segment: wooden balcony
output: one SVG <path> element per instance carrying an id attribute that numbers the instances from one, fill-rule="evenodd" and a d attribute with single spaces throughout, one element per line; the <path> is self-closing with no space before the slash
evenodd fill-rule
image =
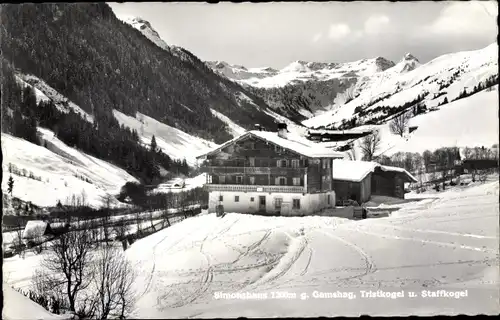
<path id="1" fill-rule="evenodd" d="M 307 188 L 303 186 L 290 186 L 272 185 L 268 186 L 260 185 L 243 185 L 221 184 L 206 184 L 205 186 L 208 191 L 221 191 L 244 192 L 254 192 L 277 193 L 307 193 Z"/>
<path id="2" fill-rule="evenodd" d="M 210 174 L 222 175 L 231 174 L 240 174 L 244 175 L 249 174 L 260 174 L 283 175 L 303 175 L 307 172 L 307 168 L 299 168 L 287 167 L 283 168 L 279 167 L 235 167 L 213 166 L 206 166 L 201 168 L 203 172 Z"/>

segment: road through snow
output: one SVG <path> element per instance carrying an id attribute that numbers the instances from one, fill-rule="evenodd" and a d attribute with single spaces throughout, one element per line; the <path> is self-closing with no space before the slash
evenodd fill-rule
<path id="1" fill-rule="evenodd" d="M 413 203 L 409 204 L 406 212 L 404 206 L 391 217 L 358 221 L 328 217 L 268 217 L 234 214 L 219 218 L 214 215 L 203 215 L 180 223 L 135 243 L 127 252 L 130 259 L 136 260 L 140 275 L 137 284 L 144 289 L 144 283 L 150 283 L 138 302 L 134 315 L 143 318 L 231 317 L 314 316 L 354 316 L 362 314 L 395 315 L 499 313 L 499 281 L 498 180 L 462 190 L 448 190 L 432 201 L 423 201 L 420 208 Z M 422 298 L 422 290 L 466 291 L 467 296 L 460 298 Z M 396 299 L 363 297 L 362 291 L 404 292 L 404 297 Z M 351 298 L 322 299 L 314 296 L 319 292 L 352 292 Z M 245 299 L 224 299 L 231 293 L 245 295 Z M 418 295 L 413 298 L 408 297 L 410 290 Z"/>

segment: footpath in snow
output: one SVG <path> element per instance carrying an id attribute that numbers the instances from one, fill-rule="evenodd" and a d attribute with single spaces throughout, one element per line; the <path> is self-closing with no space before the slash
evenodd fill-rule
<path id="1" fill-rule="evenodd" d="M 357 221 L 331 217 L 267 217 L 230 213 L 221 218 L 209 213 L 188 219 L 135 242 L 125 253 L 135 267 L 138 277 L 135 282 L 138 298 L 132 318 L 297 317 L 379 315 L 496 314 L 500 311 L 499 300 L 499 207 L 498 202 L 499 184 L 497 180 L 465 188 L 454 188 L 438 194 L 432 194 L 432 199 L 402 203 L 399 210 L 392 213 L 390 217 Z M 25 259 L 15 257 L 4 259 L 4 281 L 17 287 L 28 287 L 32 272 L 39 263 L 41 255 L 27 255 Z"/>
<path id="2" fill-rule="evenodd" d="M 223 219 L 209 214 L 190 219 L 137 242 L 126 252 L 141 274 L 137 283 L 141 293 L 135 313 L 136 317 L 239 317 L 308 316 L 406 315 L 498 313 L 499 218 L 498 203 L 498 181 L 459 191 L 447 191 L 429 201 L 408 202 L 390 217 L 356 222 L 347 219 L 327 217 L 266 217 L 228 213 Z M 321 293 L 346 294 L 345 298 L 318 298 Z M 394 298 L 368 297 L 371 290 L 376 297 L 378 290 L 382 290 L 378 295 L 393 293 Z M 454 295 L 453 291 L 464 297 L 423 297 L 427 295 Z M 415 299 L 408 296 L 410 291 L 416 294 Z"/>

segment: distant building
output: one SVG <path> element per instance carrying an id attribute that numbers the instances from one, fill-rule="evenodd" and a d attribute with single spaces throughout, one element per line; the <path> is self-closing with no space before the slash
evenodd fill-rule
<path id="1" fill-rule="evenodd" d="M 240 136 L 225 143 L 219 147 L 199 157 L 206 159 L 202 168 L 207 174 L 206 187 L 209 191 L 209 213 L 216 212 L 221 205 L 225 212 L 274 214 L 287 215 L 306 215 L 335 205 L 335 193 L 332 189 L 331 179 L 332 167 L 332 159 L 344 158 L 343 154 L 318 146 L 314 146 L 313 142 L 289 136 L 286 125 L 282 124 L 278 127 L 278 132 L 272 132 L 259 130 L 249 131 Z"/>
<path id="2" fill-rule="evenodd" d="M 344 160 L 334 160 L 332 166 L 332 185 L 337 197 L 337 203 L 340 204 L 345 200 L 354 200 L 359 203 L 363 203 L 369 201 L 372 195 L 379 195 L 400 198 L 404 198 L 404 182 L 417 182 L 417 179 L 404 169 L 402 168 L 381 165 L 375 162 L 356 161 Z"/>
<path id="3" fill-rule="evenodd" d="M 40 220 L 29 220 L 23 232 L 22 238 L 27 241 L 31 241 L 35 239 L 39 239 L 43 237 L 52 236 L 57 236 L 69 230 L 69 224 L 60 223 L 56 223 L 50 224 L 49 222 Z"/>

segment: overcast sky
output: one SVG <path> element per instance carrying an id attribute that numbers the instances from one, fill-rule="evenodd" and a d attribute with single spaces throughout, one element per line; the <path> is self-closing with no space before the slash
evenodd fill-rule
<path id="1" fill-rule="evenodd" d="M 496 20 L 498 8 L 497 1 L 451 2 L 423 2 L 341 2 L 319 3 L 306 2 L 298 3 L 223 3 L 217 4 L 193 3 L 109 3 L 117 16 L 136 16 L 149 21 L 165 42 L 186 48 L 203 60 L 217 60 L 249 67 L 268 67 L 281 68 L 296 60 L 327 62 L 342 62 L 382 56 L 397 63 L 408 51 L 424 63 L 442 54 L 459 51 L 479 49 L 495 42 L 498 33 Z"/>

